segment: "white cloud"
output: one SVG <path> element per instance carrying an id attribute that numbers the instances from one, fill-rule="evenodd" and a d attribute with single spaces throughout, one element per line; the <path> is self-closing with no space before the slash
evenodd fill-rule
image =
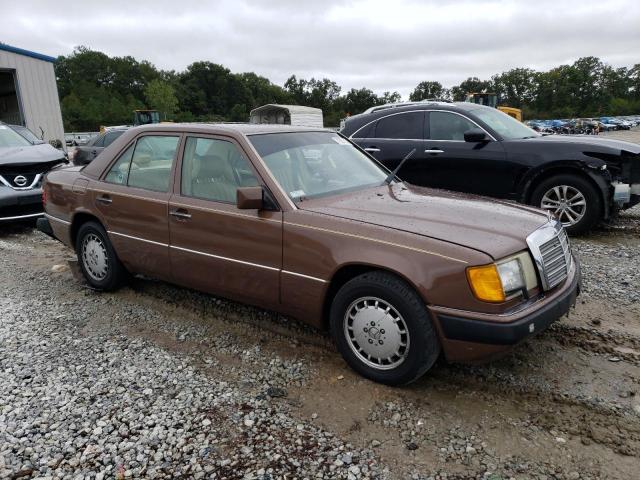
<path id="1" fill-rule="evenodd" d="M 346 88 L 366 86 L 376 91 L 399 90 L 405 97 L 421 80 L 437 80 L 449 87 L 470 76 L 487 77 L 514 67 L 524 66 L 545 69 L 592 54 L 616 66 L 630 66 L 640 61 L 637 54 L 640 43 L 640 2 L 633 0 L 571 0 L 559 1 L 463 0 L 457 1 L 365 0 L 351 1 L 273 0 L 267 3 L 247 0 L 223 0 L 206 2 L 187 0 L 80 2 L 62 0 L 13 3 L 11 8 L 3 7 L 1 42 L 55 56 L 70 53 L 75 45 L 85 45 L 112 55 L 131 55 L 139 59 L 146 59 L 164 69 L 182 70 L 193 61 L 207 60 L 222 64 L 234 71 L 254 71 L 281 85 L 291 73 L 301 77 L 328 77 Z"/>

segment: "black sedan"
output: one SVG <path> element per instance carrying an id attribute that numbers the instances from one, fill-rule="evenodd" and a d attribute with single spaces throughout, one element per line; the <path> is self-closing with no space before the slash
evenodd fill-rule
<path id="1" fill-rule="evenodd" d="M 45 174 L 57 165 L 66 164 L 67 160 L 64 152 L 46 143 L 33 144 L 4 123 L 0 122 L 0 222 L 29 219 L 43 215 L 42 196 L 41 184 Z"/>
<path id="2" fill-rule="evenodd" d="M 85 165 L 89 163 L 102 151 L 108 146 L 124 132 L 127 128 L 120 128 L 116 129 L 110 129 L 90 139 L 86 145 L 78 146 L 70 152 L 69 157 L 75 165 Z"/>
<path id="3" fill-rule="evenodd" d="M 542 135 L 496 109 L 469 103 L 431 102 L 403 103 L 376 107 L 346 120 L 341 132 L 389 168 L 395 168 L 406 154 L 415 148 L 416 152 L 402 167 L 398 176 L 413 184 L 479 194 L 531 204 L 553 212 L 571 233 L 578 234 L 588 230 L 601 220 L 609 218 L 619 209 L 628 208 L 640 202 L 640 145 L 601 137 Z"/>

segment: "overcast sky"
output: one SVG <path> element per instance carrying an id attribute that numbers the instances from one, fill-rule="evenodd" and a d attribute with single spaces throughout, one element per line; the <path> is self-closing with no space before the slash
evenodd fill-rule
<path id="1" fill-rule="evenodd" d="M 589 55 L 597 56 L 615 66 L 630 66 L 640 62 L 640 1 L 636 0 L 459 0 L 378 0 L 364 1 L 334 0 L 241 0 L 199 1 L 190 0 L 20 1 L 2 0 L 0 20 L 0 42 L 54 56 L 70 54 L 75 46 L 84 45 L 111 55 L 129 55 L 150 61 L 160 68 L 180 71 L 193 61 L 206 60 L 222 64 L 236 72 L 253 71 L 281 85 L 292 74 L 305 78 L 326 77 L 338 82 L 345 90 L 366 86 L 377 92 L 399 90 L 405 97 L 421 80 L 437 80 L 449 88 L 470 76 L 485 78 L 514 67 L 526 66 L 536 69 L 545 69 Z"/>

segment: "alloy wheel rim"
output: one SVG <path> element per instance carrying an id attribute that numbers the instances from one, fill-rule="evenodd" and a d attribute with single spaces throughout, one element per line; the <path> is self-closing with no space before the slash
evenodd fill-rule
<path id="1" fill-rule="evenodd" d="M 410 345 L 410 338 L 407 325 L 401 314 L 389 303 L 377 297 L 362 297 L 352 302 L 347 309 L 344 318 L 344 334 L 350 348 L 359 360 L 369 367 L 379 370 L 390 370 L 399 366 L 407 357 Z"/>
<path id="2" fill-rule="evenodd" d="M 574 187 L 567 185 L 560 185 L 550 188 L 543 196 L 541 202 L 541 208 L 553 212 L 565 227 L 574 225 L 580 221 L 585 215 L 587 207 L 586 199 L 582 193 Z"/>
<path id="3" fill-rule="evenodd" d="M 91 232 L 84 239 L 82 245 L 82 259 L 85 270 L 92 279 L 99 281 L 103 280 L 107 276 L 109 263 L 108 262 L 107 250 L 101 238 Z"/>

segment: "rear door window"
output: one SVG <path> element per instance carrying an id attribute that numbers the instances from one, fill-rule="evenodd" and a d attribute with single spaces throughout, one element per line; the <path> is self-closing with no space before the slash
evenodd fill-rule
<path id="1" fill-rule="evenodd" d="M 419 112 L 410 112 L 398 114 L 394 114 L 380 119 L 377 123 L 375 133 L 375 137 L 381 139 L 408 139 L 423 140 L 424 112 Z"/>
<path id="2" fill-rule="evenodd" d="M 180 136 L 163 136 L 147 135 L 139 138 L 136 143 L 128 148 L 119 158 L 109 171 L 105 178 L 106 182 L 160 192 L 167 192 L 169 188 L 172 167 L 176 151 L 178 147 Z"/>
<path id="3" fill-rule="evenodd" d="M 131 163 L 128 184 L 130 186 L 154 191 L 163 192 L 168 191 L 169 187 L 172 165 L 179 142 L 179 136 L 154 136 L 150 135 L 139 138 L 136 144 Z"/>
<path id="4" fill-rule="evenodd" d="M 478 128 L 473 122 L 462 116 L 454 113 L 444 112 L 429 112 L 429 126 L 430 134 L 429 138 L 433 140 L 464 141 L 464 133 L 471 129 Z"/>
<path id="5" fill-rule="evenodd" d="M 105 182 L 122 185 L 127 184 L 131 160 L 135 145 L 131 145 L 119 158 L 109 171 L 105 178 Z"/>

